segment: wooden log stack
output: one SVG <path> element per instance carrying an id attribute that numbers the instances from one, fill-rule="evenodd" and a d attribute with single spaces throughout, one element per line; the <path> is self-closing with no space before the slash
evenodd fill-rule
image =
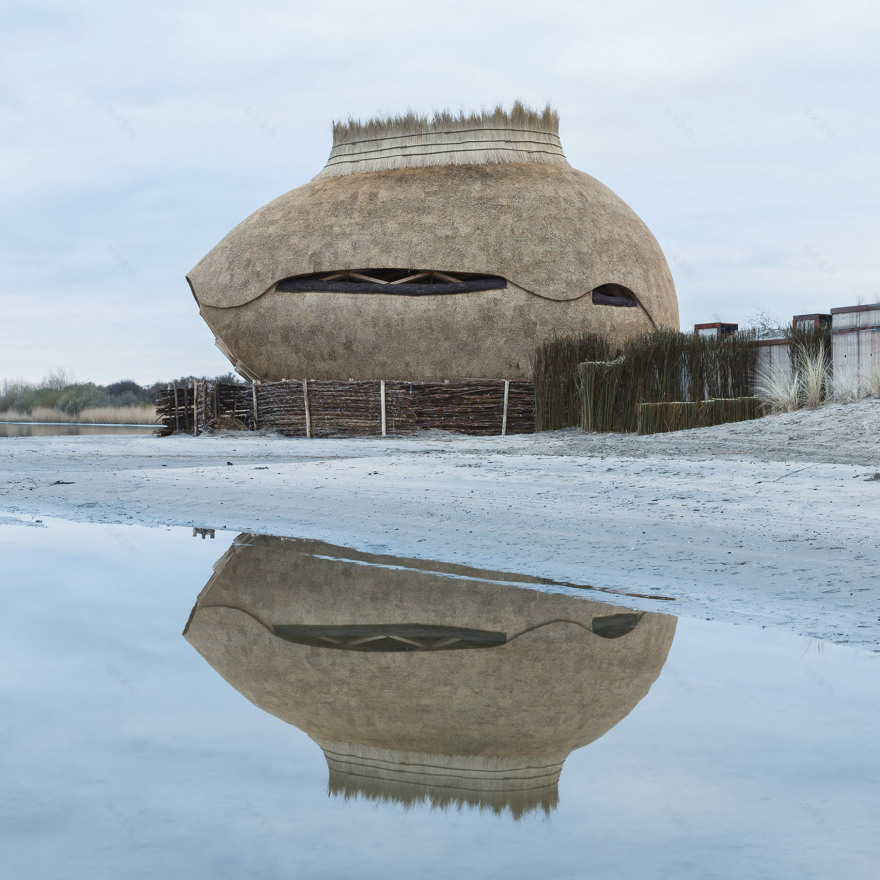
<path id="1" fill-rule="evenodd" d="M 269 430 L 288 436 L 324 438 L 386 435 L 397 436 L 432 429 L 475 435 L 491 435 L 533 433 L 535 421 L 535 393 L 530 381 L 469 380 L 441 383 L 413 383 L 393 381 L 338 381 L 297 380 L 247 385 L 215 384 L 195 379 L 186 384 L 170 385 L 157 394 L 157 409 L 164 427 L 163 434 L 231 430 Z"/>

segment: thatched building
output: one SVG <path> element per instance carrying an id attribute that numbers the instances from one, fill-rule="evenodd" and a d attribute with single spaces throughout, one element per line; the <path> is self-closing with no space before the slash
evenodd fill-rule
<path id="1" fill-rule="evenodd" d="M 226 681 L 259 707 L 308 733 L 324 751 L 330 772 L 330 792 L 411 803 L 470 804 L 519 815 L 534 809 L 551 809 L 556 803 L 559 777 L 566 755 L 603 735 L 629 713 L 646 694 L 663 667 L 675 631 L 675 618 L 664 614 L 635 612 L 600 602 L 534 590 L 511 583 L 517 577 L 457 566 L 365 554 L 319 542 L 244 534 L 238 537 L 199 596 L 183 635 Z"/>
<path id="2" fill-rule="evenodd" d="M 658 243 L 635 213 L 607 187 L 569 165 L 562 151 L 555 111 L 532 112 L 517 104 L 512 110 L 455 116 L 446 114 L 335 124 L 331 154 L 324 169 L 311 181 L 262 207 L 230 232 L 187 276 L 191 289 L 219 345 L 242 374 L 265 382 L 286 379 L 392 379 L 429 382 L 461 378 L 530 378 L 533 350 L 544 341 L 589 330 L 623 338 L 661 326 L 678 328 L 677 300 L 671 275 Z"/>

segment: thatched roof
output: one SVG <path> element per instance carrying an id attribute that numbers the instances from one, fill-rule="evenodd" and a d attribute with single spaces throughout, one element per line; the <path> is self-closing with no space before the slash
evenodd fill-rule
<path id="1" fill-rule="evenodd" d="M 614 283 L 631 288 L 656 324 L 678 327 L 678 315 L 673 282 L 659 245 L 637 215 L 615 194 L 592 177 L 563 165 L 528 163 L 496 163 L 412 168 L 320 178 L 267 204 L 233 229 L 187 276 L 200 305 L 221 308 L 241 306 L 274 289 L 276 283 L 291 276 L 383 266 L 498 275 L 536 296 L 558 301 L 581 299 L 603 284 Z"/>
<path id="2" fill-rule="evenodd" d="M 510 111 L 402 117 L 336 124 L 332 151 L 326 167 L 310 182 L 270 202 L 243 221 L 191 270 L 187 277 L 202 314 L 230 359 L 264 382 L 289 378 L 436 381 L 458 378 L 522 378 L 530 376 L 533 350 L 544 341 L 591 330 L 622 340 L 662 326 L 678 329 L 678 309 L 673 280 L 658 242 L 631 208 L 599 181 L 568 166 L 558 139 L 558 118 L 551 109 L 535 112 L 516 104 Z M 352 273 L 373 277 L 387 270 L 480 277 L 481 291 L 402 296 L 392 287 L 358 296 L 350 284 L 328 290 L 328 281 Z M 629 291 L 635 308 L 620 308 L 591 294 L 612 284 Z M 487 276 L 500 279 L 497 289 L 484 287 Z"/>
<path id="3" fill-rule="evenodd" d="M 472 114 L 441 112 L 429 117 L 410 112 L 402 116 L 374 118 L 366 122 L 351 120 L 333 125 L 333 144 L 327 164 L 315 179 L 359 173 L 429 166 L 533 162 L 547 164 L 567 165 L 558 136 L 558 114 L 548 106 L 541 112 L 534 111 L 517 102 L 509 112 L 500 106 L 491 111 Z"/>
<path id="4" fill-rule="evenodd" d="M 331 790 L 347 795 L 436 803 L 471 803 L 518 813 L 555 804 L 557 777 L 567 754 L 604 734 L 635 707 L 661 671 L 674 633 L 676 618 L 656 613 L 631 613 L 621 622 L 617 606 L 528 589 L 509 583 L 499 573 L 363 554 L 319 542 L 242 535 L 216 566 L 214 575 L 200 595 L 184 636 L 231 685 L 260 707 L 307 732 L 324 749 L 331 772 Z M 356 628 L 359 643 L 370 628 L 377 643 L 389 629 L 394 639 L 407 624 L 505 634 L 505 644 L 468 645 L 409 651 L 351 650 L 339 643 L 341 629 Z M 314 633 L 326 632 L 327 647 L 318 647 Z"/>
<path id="5" fill-rule="evenodd" d="M 454 756 L 391 750 L 356 744 L 318 740 L 327 761 L 329 772 L 328 789 L 331 794 L 347 798 L 394 802 L 408 806 L 425 802 L 436 808 L 471 806 L 499 813 L 507 811 L 516 817 L 538 810 L 548 813 L 557 805 L 559 778 L 566 755 L 537 758 L 504 758 L 484 755 Z"/>

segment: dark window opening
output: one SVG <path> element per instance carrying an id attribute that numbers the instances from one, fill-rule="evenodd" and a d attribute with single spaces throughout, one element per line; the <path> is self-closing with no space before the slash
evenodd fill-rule
<path id="1" fill-rule="evenodd" d="M 507 639 L 505 633 L 439 625 L 403 624 L 304 625 L 273 625 L 271 630 L 278 637 L 297 644 L 341 650 L 384 652 L 427 651 L 486 648 L 504 645 Z"/>
<path id="2" fill-rule="evenodd" d="M 592 633 L 606 639 L 616 639 L 631 633 L 636 627 L 643 616 L 642 612 L 620 613 L 594 618 L 592 622 Z"/>
<path id="3" fill-rule="evenodd" d="M 451 294 L 500 289 L 507 288 L 507 280 L 501 277 L 474 273 L 442 272 L 434 270 L 387 269 L 364 269 L 317 273 L 290 277 L 278 282 L 276 289 L 283 292 L 310 292 L 379 293 L 409 296 Z"/>
<path id="4" fill-rule="evenodd" d="M 620 307 L 636 307 L 640 304 L 632 291 L 622 285 L 612 283 L 601 285 L 592 291 L 592 303 L 599 305 L 604 305 Z"/>

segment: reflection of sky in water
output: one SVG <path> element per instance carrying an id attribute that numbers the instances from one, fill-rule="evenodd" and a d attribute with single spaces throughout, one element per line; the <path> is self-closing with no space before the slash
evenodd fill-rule
<path id="1" fill-rule="evenodd" d="M 4 613 L 0 621 L 0 667 L 3 800 L 0 817 L 5 876 L 34 878 L 273 877 L 445 877 L 452 873 L 516 877 L 873 877 L 880 850 L 876 833 L 880 784 L 880 660 L 877 656 L 751 629 L 680 620 L 666 666 L 648 695 L 609 734 L 568 756 L 561 776 L 559 805 L 549 820 L 536 813 L 519 822 L 470 810 L 447 812 L 327 798 L 327 767 L 320 750 L 305 734 L 254 707 L 225 683 L 179 635 L 195 599 L 232 536 L 193 541 L 188 531 L 47 522 L 47 529 L 8 525 L 0 529 L 4 577 Z"/>

